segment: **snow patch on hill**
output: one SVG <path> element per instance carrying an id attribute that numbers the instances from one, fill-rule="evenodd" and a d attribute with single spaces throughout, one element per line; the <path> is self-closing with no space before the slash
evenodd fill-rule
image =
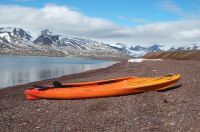
<path id="1" fill-rule="evenodd" d="M 145 61 L 161 61 L 163 59 L 148 59 L 139 58 L 135 59 L 130 59 L 127 61 L 131 63 L 136 62 L 137 63 Z"/>

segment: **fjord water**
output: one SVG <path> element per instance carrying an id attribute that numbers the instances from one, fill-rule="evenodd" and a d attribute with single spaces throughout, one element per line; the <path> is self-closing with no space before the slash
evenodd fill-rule
<path id="1" fill-rule="evenodd" d="M 117 62 L 115 61 L 101 60 L 97 60 L 86 58 L 79 58 L 59 57 L 46 57 L 20 56 L 0 56 L 0 88 L 28 83 L 28 82 L 32 82 L 51 78 L 59 77 L 65 75 L 73 74 L 95 69 L 107 67 Z"/>

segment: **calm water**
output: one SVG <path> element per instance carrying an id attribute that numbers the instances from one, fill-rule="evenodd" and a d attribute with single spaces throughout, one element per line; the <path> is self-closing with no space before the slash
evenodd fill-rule
<path id="1" fill-rule="evenodd" d="M 86 58 L 76 58 L 56 57 L 37 57 L 17 56 L 18 57 L 10 56 L 0 56 L 0 88 L 21 84 L 25 84 L 25 83 L 37 81 L 56 77 L 61 77 L 59 76 L 70 74 L 82 72 L 89 70 L 106 67 L 115 63 L 117 62 L 111 61 L 101 60 L 97 60 Z"/>

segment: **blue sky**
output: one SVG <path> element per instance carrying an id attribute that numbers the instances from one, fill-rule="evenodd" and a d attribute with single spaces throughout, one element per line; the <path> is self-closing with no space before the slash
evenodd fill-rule
<path id="1" fill-rule="evenodd" d="M 165 5 L 163 4 L 167 3 L 172 5 L 169 6 L 175 6 L 172 8 L 179 8 L 183 11 L 190 13 L 195 13 L 200 10 L 200 1 L 198 0 L 176 0 L 172 1 L 160 0 L 1 0 L 0 3 L 3 4 L 9 4 L 27 6 L 36 8 L 40 8 L 48 4 L 62 5 L 67 6 L 73 9 L 78 10 L 83 13 L 89 16 L 93 17 L 104 18 L 113 21 L 119 25 L 128 26 L 141 25 L 139 24 L 150 23 L 168 21 L 173 21 L 183 19 L 185 18 L 179 14 L 171 9 L 166 9 Z"/>
<path id="2" fill-rule="evenodd" d="M 2 12 L 11 7 L 14 8 L 10 10 L 16 9 L 19 13 L 15 16 L 10 14 L 10 17 L 6 17 L 4 21 L 0 21 L 0 25 L 11 25 L 23 26 L 29 30 L 38 30 L 44 28 L 49 28 L 57 32 L 86 37 L 99 40 L 111 42 L 117 41 L 123 42 L 128 44 L 133 43 L 173 43 L 182 41 L 181 35 L 185 40 L 180 43 L 197 43 L 196 37 L 199 35 L 199 30 L 197 31 L 200 17 L 200 0 L 136 0 L 67 0 L 0 0 L 0 4 L 2 8 Z M 49 26 L 45 25 L 42 27 L 39 21 L 32 20 L 29 18 L 38 18 L 42 19 L 47 17 L 50 23 Z M 24 19 L 18 24 L 14 23 L 15 19 L 13 18 Z M 73 21 L 67 20 L 61 19 L 67 17 L 71 17 Z M 166 35 L 170 33 L 169 28 L 173 28 L 171 30 L 174 35 Z M 57 25 L 59 24 L 66 28 L 66 31 Z M 24 11 L 26 11 L 34 14 L 25 14 Z M 111 32 L 105 35 L 102 35 L 103 32 Z M 28 26 L 28 22 L 30 22 L 34 25 Z M 55 18 L 60 20 L 53 23 Z M 162 35 L 161 31 L 167 33 Z M 76 28 L 80 26 L 80 31 Z M 191 36 L 190 34 L 193 34 L 197 36 Z M 0 16 L 4 14 L 0 12 Z M 72 29 L 67 28 L 67 27 L 74 28 Z M 153 29 L 152 33 L 149 32 Z M 49 19 L 50 15 L 52 19 Z M 46 22 L 46 19 L 42 20 Z M 141 36 L 143 32 L 144 36 Z M 175 41 L 170 41 L 174 39 Z M 151 35 L 155 34 L 155 36 Z M 150 36 L 154 37 L 150 38 Z"/>

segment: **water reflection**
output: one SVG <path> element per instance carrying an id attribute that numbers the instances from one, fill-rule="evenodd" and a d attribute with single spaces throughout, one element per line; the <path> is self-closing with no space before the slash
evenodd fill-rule
<path id="1" fill-rule="evenodd" d="M 64 75 L 72 74 L 82 72 L 89 70 L 106 67 L 107 67 L 117 62 L 110 61 L 96 60 L 81 58 L 68 58 L 48 57 L 9 57 L 1 56 L 0 59 L 0 75 L 1 73 L 0 80 L 0 88 L 21 84 L 28 83 L 26 82 L 31 82 L 41 80 L 57 77 Z"/>

